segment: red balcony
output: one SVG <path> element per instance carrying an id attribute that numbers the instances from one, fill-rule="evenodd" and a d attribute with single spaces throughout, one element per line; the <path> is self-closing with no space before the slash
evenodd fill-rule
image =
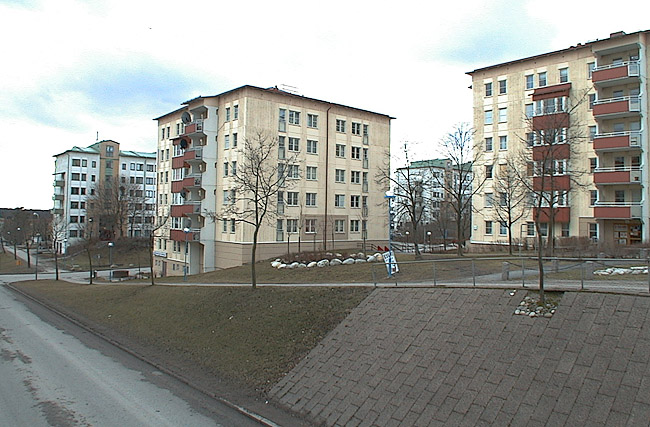
<path id="1" fill-rule="evenodd" d="M 170 215 L 173 217 L 182 217 L 192 213 L 193 211 L 193 206 L 191 205 L 172 205 Z"/>
<path id="2" fill-rule="evenodd" d="M 640 111 L 640 98 L 637 96 L 624 96 L 626 97 L 609 98 L 596 101 L 593 107 L 593 115 L 597 118 L 620 118 L 638 114 Z"/>
<path id="3" fill-rule="evenodd" d="M 569 113 L 565 112 L 560 112 L 558 113 L 538 115 L 534 116 L 532 121 L 533 125 L 533 130 L 541 130 L 554 129 L 569 128 Z"/>
<path id="4" fill-rule="evenodd" d="M 625 84 L 629 81 L 638 81 L 640 68 L 638 61 L 634 61 L 630 62 L 625 62 L 617 64 L 613 64 L 597 67 L 592 74 L 592 82 L 596 85 L 601 87 Z"/>
<path id="5" fill-rule="evenodd" d="M 549 98 L 568 97 L 570 93 L 571 83 L 557 84 L 559 85 L 546 86 L 535 89 L 533 95 L 533 100 L 547 99 Z"/>
<path id="6" fill-rule="evenodd" d="M 533 155 L 533 160 L 538 161 L 554 159 L 568 159 L 570 156 L 570 148 L 568 144 L 554 144 L 552 145 L 536 145 L 532 147 Z"/>
<path id="7" fill-rule="evenodd" d="M 176 157 L 173 157 L 172 160 L 172 168 L 175 169 L 183 168 L 184 166 L 184 156 L 180 156 Z"/>
<path id="8" fill-rule="evenodd" d="M 184 187 L 183 185 L 183 181 L 182 180 L 180 181 L 172 181 L 171 186 L 171 192 L 174 193 L 178 193 L 182 192 Z"/>
<path id="9" fill-rule="evenodd" d="M 623 132 L 617 132 L 595 135 L 593 142 L 593 146 L 594 150 L 611 151 L 615 151 L 633 149 L 633 148 L 640 149 L 641 137 L 640 132 L 632 132 L 627 131 Z"/>
<path id="10" fill-rule="evenodd" d="M 188 242 L 195 242 L 200 240 L 200 229 L 196 228 L 192 228 L 188 233 L 185 233 L 184 230 L 178 230 L 174 229 L 170 230 L 170 240 L 179 241 L 185 241 L 186 237 Z"/>
<path id="11" fill-rule="evenodd" d="M 641 206 L 638 204 L 629 204 L 622 203 L 618 204 L 614 203 L 605 203 L 599 202 L 594 208 L 594 218 L 603 219 L 624 219 L 641 218 Z"/>
<path id="12" fill-rule="evenodd" d="M 554 221 L 557 223 L 568 223 L 570 219 L 570 207 L 557 207 L 552 210 L 554 210 Z M 551 208 L 547 207 L 542 207 L 540 214 L 540 222 L 549 222 L 550 218 Z M 537 212 L 538 208 L 533 208 L 533 212 L 534 218 L 537 218 Z"/>
<path id="13" fill-rule="evenodd" d="M 594 183 L 598 185 L 627 184 L 641 184 L 641 170 L 638 168 L 633 169 L 629 168 L 622 169 L 602 168 L 597 168 L 594 172 Z"/>
<path id="14" fill-rule="evenodd" d="M 197 120 L 195 121 L 190 123 L 185 126 L 185 135 L 188 135 L 199 132 L 203 132 L 203 120 Z"/>
<path id="15" fill-rule="evenodd" d="M 542 191 L 565 190 L 570 190 L 571 186 L 570 175 L 559 175 L 555 176 L 533 177 L 533 187 L 535 191 Z"/>
<path id="16" fill-rule="evenodd" d="M 192 175 L 188 177 L 187 177 L 182 180 L 183 186 L 183 188 L 200 188 L 202 183 L 202 179 L 200 175 Z"/>

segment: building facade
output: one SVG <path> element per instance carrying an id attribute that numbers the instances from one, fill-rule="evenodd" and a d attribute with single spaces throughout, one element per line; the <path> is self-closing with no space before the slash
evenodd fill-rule
<path id="1" fill-rule="evenodd" d="M 104 140 L 86 147 L 74 147 L 62 153 L 55 155 L 53 225 L 57 234 L 57 250 L 61 253 L 66 253 L 68 247 L 81 241 L 85 237 L 95 236 L 106 241 L 127 236 L 133 237 L 148 236 L 152 231 L 155 217 L 156 165 L 156 154 L 131 151 L 121 151 L 119 142 Z M 119 218 L 107 219 L 107 210 L 114 209 Z M 108 209 L 103 203 L 103 199 L 109 199 L 112 208 Z"/>
<path id="2" fill-rule="evenodd" d="M 524 215 L 512 228 L 513 237 L 520 240 L 536 236 L 535 218 L 540 218 L 541 233 L 560 237 L 583 237 L 607 244 L 630 245 L 649 241 L 648 221 L 650 217 L 648 135 L 648 75 L 650 71 L 648 53 L 649 31 L 629 34 L 622 32 L 611 34 L 609 38 L 590 42 L 565 49 L 475 70 L 468 73 L 472 78 L 475 138 L 474 149 L 481 160 L 474 165 L 474 173 L 486 178 L 483 191 L 474 197 L 475 214 L 472 225 L 472 242 L 477 244 L 507 241 L 508 229 L 496 213 L 505 199 L 499 185 L 509 165 L 519 159 L 528 158 L 528 163 L 518 166 L 532 181 L 531 196 L 524 206 Z M 546 197 L 548 201 L 537 205 L 535 197 Z"/>
<path id="3" fill-rule="evenodd" d="M 235 217 L 225 218 L 221 215 L 233 189 L 233 172 L 242 161 L 244 142 L 260 132 L 276 141 L 277 151 L 269 161 L 274 163 L 295 155 L 296 163 L 292 186 L 281 192 L 270 216 L 273 222 L 263 224 L 259 234 L 257 258 L 262 259 L 292 252 L 340 248 L 354 248 L 387 241 L 387 215 L 372 215 L 371 210 L 385 204 L 384 195 L 387 188 L 381 188 L 373 182 L 377 168 L 385 166 L 389 155 L 391 117 L 384 115 L 297 95 L 274 88 L 266 89 L 250 86 L 244 86 L 215 96 L 199 97 L 185 102 L 181 108 L 157 118 L 158 128 L 158 222 L 164 225 L 154 241 L 155 268 L 158 275 L 182 275 L 186 265 L 190 274 L 241 265 L 250 261 L 254 227 Z"/>

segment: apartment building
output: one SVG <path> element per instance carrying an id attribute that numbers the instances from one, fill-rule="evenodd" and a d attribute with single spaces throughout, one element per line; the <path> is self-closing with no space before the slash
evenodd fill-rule
<path id="1" fill-rule="evenodd" d="M 110 140 L 103 140 L 86 147 L 74 147 L 59 154 L 55 155 L 53 223 L 58 235 L 56 249 L 61 253 L 66 253 L 68 247 L 77 243 L 85 236 L 90 237 L 92 235 L 106 241 L 125 236 L 136 237 L 151 235 L 155 217 L 156 163 L 156 154 L 132 151 L 122 151 L 118 142 Z M 108 218 L 111 210 L 101 204 L 103 199 L 109 199 L 114 209 L 121 203 L 120 218 Z"/>
<path id="2" fill-rule="evenodd" d="M 478 69 L 468 73 L 472 78 L 475 135 L 474 150 L 481 160 L 474 165 L 474 173 L 485 178 L 484 190 L 473 198 L 475 212 L 472 227 L 472 242 L 478 244 L 507 241 L 508 229 L 495 213 L 504 194 L 498 194 L 497 184 L 507 166 L 513 159 L 528 156 L 529 164 L 522 167 L 532 179 L 532 193 L 553 196 L 539 207 L 532 196 L 527 203 L 524 215 L 513 227 L 513 238 L 535 238 L 536 230 L 534 220 L 539 212 L 541 233 L 558 237 L 585 237 L 607 244 L 630 245 L 649 241 L 648 221 L 650 217 L 648 135 L 648 88 L 647 78 L 650 68 L 648 54 L 649 30 L 628 34 L 622 32 L 612 33 L 608 39 L 592 41 L 556 51 Z"/>
<path id="3" fill-rule="evenodd" d="M 280 193 L 267 222 L 261 228 L 258 240 L 257 258 L 262 259 L 302 250 L 358 248 L 364 244 L 386 243 L 387 237 L 387 210 L 382 207 L 380 215 L 371 215 L 371 210 L 384 205 L 386 188 L 380 188 L 374 181 L 377 168 L 385 166 L 389 155 L 391 117 L 347 106 L 305 97 L 274 88 L 266 89 L 247 85 L 214 96 L 198 97 L 183 103 L 182 107 L 155 119 L 158 124 L 158 221 L 164 225 L 155 240 L 155 270 L 158 275 L 182 275 L 186 265 L 190 274 L 241 265 L 250 261 L 254 227 L 235 217 L 224 218 L 221 214 L 230 200 L 233 183 L 233 172 L 242 161 L 244 141 L 260 132 L 277 143 L 277 152 L 269 161 L 275 163 L 294 155 L 297 163 L 292 166 L 292 185 Z"/>

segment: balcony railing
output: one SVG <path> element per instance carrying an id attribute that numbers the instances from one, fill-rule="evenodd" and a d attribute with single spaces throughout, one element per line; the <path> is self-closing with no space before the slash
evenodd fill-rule
<path id="1" fill-rule="evenodd" d="M 640 184 L 641 182 L 642 170 L 638 167 L 599 167 L 594 170 L 594 182 L 596 185 L 617 184 Z"/>
<path id="2" fill-rule="evenodd" d="M 621 131 L 619 132 L 613 132 L 598 134 L 594 135 L 593 141 L 595 150 L 609 150 L 613 151 L 632 148 L 639 148 L 641 144 L 641 131 Z"/>
<path id="3" fill-rule="evenodd" d="M 170 230 L 170 240 L 179 241 L 183 242 L 187 239 L 188 242 L 200 241 L 200 228 L 190 228 L 188 233 L 181 229 L 174 229 Z"/>
<path id="4" fill-rule="evenodd" d="M 60 180 L 56 179 L 58 180 L 54 180 L 53 185 L 56 187 L 64 187 L 65 183 L 65 181 L 64 180 Z"/>
<path id="5" fill-rule="evenodd" d="M 610 202 L 598 201 L 594 207 L 594 217 L 604 219 L 621 219 L 640 218 L 642 213 L 641 202 Z"/>
<path id="6" fill-rule="evenodd" d="M 185 126 L 185 134 L 190 134 L 199 132 L 203 132 L 203 119 L 198 119 L 190 123 Z"/>
<path id="7" fill-rule="evenodd" d="M 600 116 L 610 116 L 614 117 L 619 116 L 624 116 L 629 113 L 633 113 L 640 112 L 641 107 L 640 96 L 624 96 L 622 97 L 600 99 L 594 102 L 593 109 L 593 114 L 595 117 Z"/>
<path id="8" fill-rule="evenodd" d="M 595 68 L 592 74 L 592 79 L 593 83 L 603 86 L 604 85 L 620 84 L 625 79 L 631 77 L 638 77 L 640 73 L 640 66 L 638 61 L 626 61 L 620 63 L 603 65 Z"/>

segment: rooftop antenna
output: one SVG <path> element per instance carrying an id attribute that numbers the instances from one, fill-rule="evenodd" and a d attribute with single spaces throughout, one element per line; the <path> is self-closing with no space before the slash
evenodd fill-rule
<path id="1" fill-rule="evenodd" d="M 98 131 L 96 133 L 96 141 L 98 141 L 99 140 Z"/>

